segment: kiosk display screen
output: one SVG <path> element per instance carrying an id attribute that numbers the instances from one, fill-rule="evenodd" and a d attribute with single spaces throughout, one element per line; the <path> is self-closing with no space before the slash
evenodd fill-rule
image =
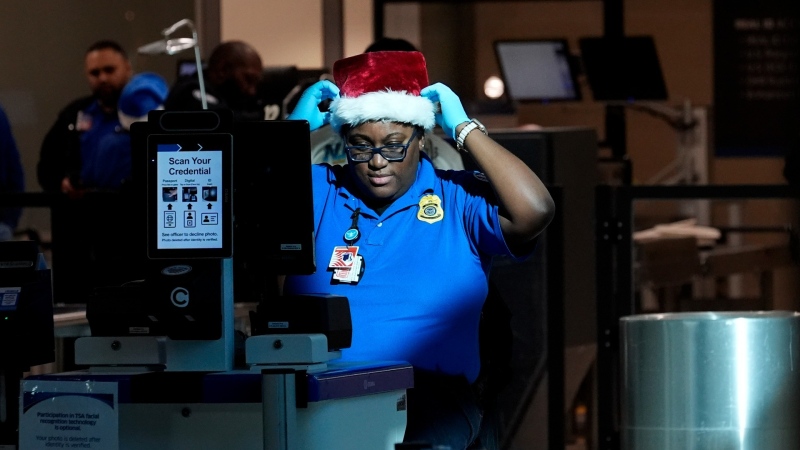
<path id="1" fill-rule="evenodd" d="M 230 224 L 231 220 L 231 191 L 232 175 L 231 160 L 232 134 L 155 134 L 148 137 L 148 225 L 148 257 L 153 258 L 219 258 L 231 256 L 232 248 Z"/>
<path id="2" fill-rule="evenodd" d="M 515 101 L 524 102 L 574 101 L 580 100 L 581 96 L 576 77 L 571 64 L 568 44 L 565 39 L 543 39 L 541 40 L 507 41 L 496 41 L 494 45 L 496 54 L 509 98 Z"/>

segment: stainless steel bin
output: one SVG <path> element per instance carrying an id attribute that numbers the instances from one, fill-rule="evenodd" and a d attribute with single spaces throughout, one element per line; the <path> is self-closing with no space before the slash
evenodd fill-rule
<path id="1" fill-rule="evenodd" d="M 620 399 L 621 449 L 630 450 L 800 450 L 800 313 L 785 311 L 756 311 L 752 312 L 717 312 L 630 315 L 620 319 L 621 370 Z"/>

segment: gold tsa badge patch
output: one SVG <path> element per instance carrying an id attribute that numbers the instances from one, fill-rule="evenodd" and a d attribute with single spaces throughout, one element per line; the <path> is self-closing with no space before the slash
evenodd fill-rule
<path id="1" fill-rule="evenodd" d="M 439 221 L 443 219 L 443 211 L 441 205 L 441 199 L 436 195 L 424 195 L 419 203 L 418 219 L 431 224 Z"/>

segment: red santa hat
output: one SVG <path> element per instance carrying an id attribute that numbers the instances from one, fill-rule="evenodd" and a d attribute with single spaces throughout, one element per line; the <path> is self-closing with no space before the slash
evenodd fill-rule
<path id="1" fill-rule="evenodd" d="M 364 53 L 337 61 L 333 65 L 334 82 L 340 88 L 340 94 L 330 105 L 331 118 L 330 124 L 338 133 L 343 125 L 355 126 L 370 121 L 381 120 L 411 124 L 429 130 L 435 127 L 435 106 L 429 99 L 420 96 L 420 91 L 429 85 L 425 60 L 422 54 L 416 51 L 379 51 Z"/>

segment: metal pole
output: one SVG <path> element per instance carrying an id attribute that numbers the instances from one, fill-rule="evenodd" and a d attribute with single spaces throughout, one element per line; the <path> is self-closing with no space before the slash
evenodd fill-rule
<path id="1" fill-rule="evenodd" d="M 262 373 L 262 388 L 263 428 L 264 450 L 295 450 L 297 444 L 295 440 L 296 418 L 295 372 L 291 369 L 264 369 Z"/>

